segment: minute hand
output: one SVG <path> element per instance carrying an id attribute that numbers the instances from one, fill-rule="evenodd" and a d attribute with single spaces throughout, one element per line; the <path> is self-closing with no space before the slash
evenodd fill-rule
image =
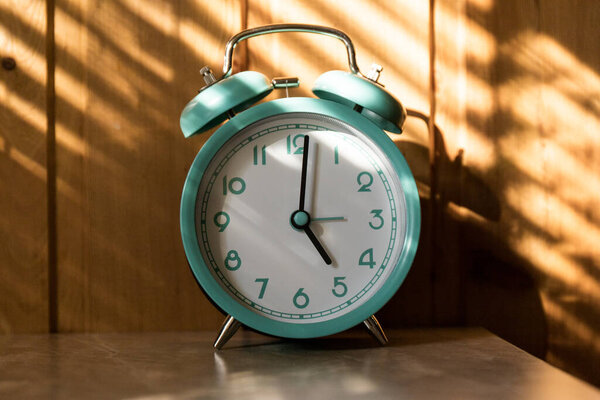
<path id="1" fill-rule="evenodd" d="M 310 215 L 304 210 L 306 191 L 307 169 L 309 150 L 309 135 L 304 135 L 303 153 L 302 164 L 301 179 L 300 192 L 299 207 L 297 213 L 306 213 L 307 219 L 304 224 L 297 227 L 303 229 L 327 265 L 331 265 L 332 261 L 330 257 L 316 236 L 309 227 L 310 221 Z"/>
<path id="2" fill-rule="evenodd" d="M 308 159 L 309 149 L 309 135 L 304 136 L 303 150 L 302 167 L 301 174 L 300 193 L 299 204 L 298 211 L 304 211 L 305 200 L 306 192 L 307 170 Z"/>

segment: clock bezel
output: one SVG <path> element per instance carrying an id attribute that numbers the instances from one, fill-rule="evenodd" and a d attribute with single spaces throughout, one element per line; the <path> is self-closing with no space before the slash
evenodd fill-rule
<path id="1" fill-rule="evenodd" d="M 277 336 L 295 338 L 308 338 L 328 335 L 342 331 L 360 323 L 372 315 L 385 305 L 402 284 L 413 262 L 419 239 L 421 218 L 418 191 L 412 174 L 402 154 L 387 134 L 366 118 L 348 107 L 328 100 L 298 97 L 275 100 L 257 105 L 237 115 L 216 131 L 199 151 L 191 166 L 183 188 L 180 213 L 180 222 L 183 244 L 190 267 L 197 281 L 211 300 L 224 311 L 243 324 L 265 333 Z M 379 147 L 388 159 L 398 177 L 404 193 L 406 208 L 406 233 L 403 248 L 399 258 L 390 275 L 377 292 L 355 309 L 338 317 L 324 321 L 301 324 L 270 319 L 242 305 L 217 282 L 204 261 L 198 241 L 196 226 L 196 201 L 201 180 L 210 162 L 222 146 L 240 131 L 248 126 L 266 118 L 281 114 L 300 112 L 319 114 L 340 120 L 354 127 L 362 132 Z"/>

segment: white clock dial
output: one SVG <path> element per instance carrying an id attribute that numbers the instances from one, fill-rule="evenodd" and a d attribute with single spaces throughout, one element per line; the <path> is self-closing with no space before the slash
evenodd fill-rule
<path id="1" fill-rule="evenodd" d="M 406 207 L 402 188 L 390 162 L 366 135 L 339 120 L 312 113 L 288 113 L 264 119 L 245 128 L 231 138 L 210 161 L 199 187 L 196 205 L 196 231 L 202 256 L 212 275 L 225 291 L 247 308 L 270 319 L 301 324 L 325 321 L 347 313 L 363 304 L 381 287 L 396 265 L 404 244 L 406 224 Z M 304 209 L 310 217 L 309 227 L 331 259 L 331 264 L 327 264 L 304 230 L 294 229 L 290 220 L 299 205 L 304 136 L 310 137 Z"/>

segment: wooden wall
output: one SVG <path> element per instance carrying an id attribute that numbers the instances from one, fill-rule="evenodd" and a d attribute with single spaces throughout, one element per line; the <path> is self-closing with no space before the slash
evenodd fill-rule
<path id="1" fill-rule="evenodd" d="M 48 330 L 48 289 L 47 158 L 47 116 L 46 7 L 44 0 L 16 1 L 0 1 L 0 56 L 2 60 L 0 71 L 0 332 L 42 332 Z M 10 59 L 16 61 L 16 68 L 10 69 Z"/>
<path id="2" fill-rule="evenodd" d="M 436 144 L 441 188 L 440 206 L 444 211 L 441 238 L 454 240 L 460 249 L 458 263 L 461 276 L 461 315 L 466 323 L 483 325 L 505 338 L 552 363 L 600 385 L 600 246 L 600 196 L 600 55 L 600 5 L 590 1 L 449 1 L 435 2 L 436 62 L 435 119 L 442 132 Z"/>
<path id="3" fill-rule="evenodd" d="M 216 2 L 151 0 L 0 0 L 0 57 L 14 57 L 18 67 L 0 72 L 0 332 L 78 332 L 216 329 L 222 318 L 199 291 L 185 261 L 178 228 L 179 195 L 190 163 L 208 135 L 184 140 L 178 126 L 180 110 L 203 84 L 197 70 L 205 64 L 219 72 L 226 40 L 241 29 L 276 22 L 299 22 L 329 25 L 347 32 L 356 45 L 359 66 L 366 71 L 372 61 L 385 66 L 381 80 L 408 108 L 422 112 L 410 118 L 404 135 L 395 139 L 414 171 L 421 195 L 424 221 L 419 253 L 406 283 L 378 316 L 387 327 L 458 324 L 482 325 L 532 353 L 600 385 L 600 351 L 600 233 L 599 226 L 600 158 L 600 44 L 597 25 L 600 6 L 592 1 L 561 2 L 557 0 L 499 1 L 490 0 L 372 1 L 233 0 Z M 235 50 L 235 68 L 259 70 L 269 76 L 300 76 L 301 86 L 289 95 L 309 95 L 312 83 L 322 71 L 347 68 L 344 48 L 334 39 L 298 33 L 254 38 Z"/>

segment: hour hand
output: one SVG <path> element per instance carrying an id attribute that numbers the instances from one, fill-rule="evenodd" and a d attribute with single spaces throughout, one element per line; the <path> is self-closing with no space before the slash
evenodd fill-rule
<path id="1" fill-rule="evenodd" d="M 319 241 L 316 236 L 309 227 L 308 225 L 303 229 L 319 253 L 327 265 L 329 265 L 333 262 Z"/>

